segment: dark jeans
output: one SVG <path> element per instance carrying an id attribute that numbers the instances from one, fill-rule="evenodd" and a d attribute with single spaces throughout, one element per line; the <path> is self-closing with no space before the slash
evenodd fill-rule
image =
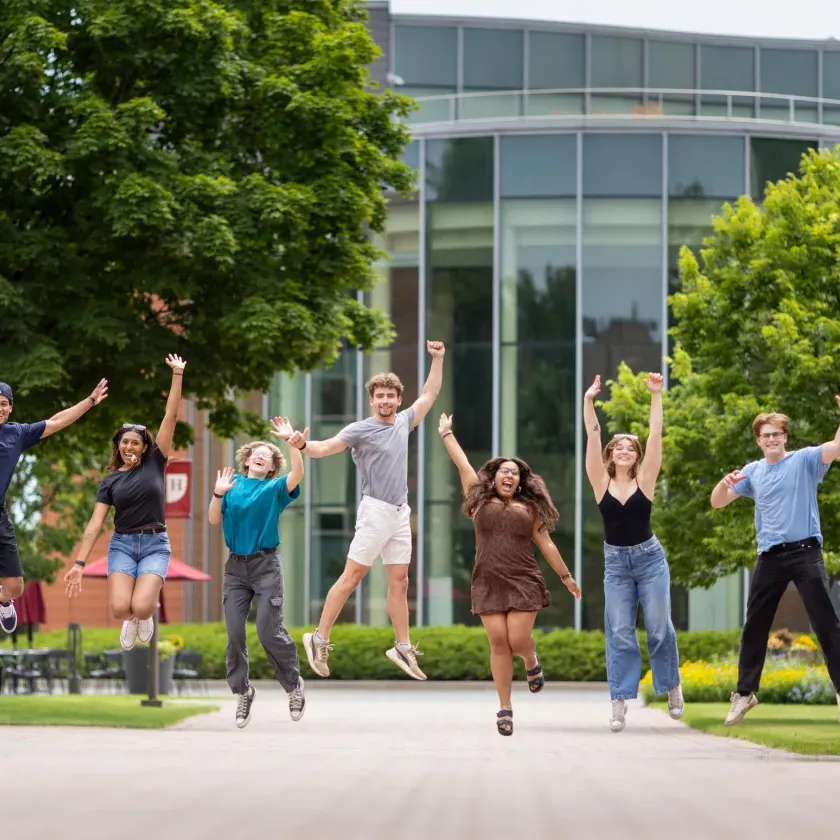
<path id="1" fill-rule="evenodd" d="M 23 577 L 23 572 L 16 541 L 15 529 L 9 515 L 5 504 L 0 503 L 0 579 L 7 578 L 16 578 Z"/>
<path id="2" fill-rule="evenodd" d="M 773 619 L 780 601 L 789 583 L 793 581 L 799 592 L 823 653 L 829 674 L 836 690 L 840 693 L 840 621 L 830 599 L 828 578 L 820 546 L 803 548 L 793 548 L 773 553 L 765 552 L 759 556 L 750 587 L 746 617 L 742 634 L 739 664 L 738 692 L 745 694 L 758 690 L 767 650 L 767 643 Z"/>
<path id="3" fill-rule="evenodd" d="M 227 648 L 227 681 L 233 693 L 244 694 L 249 690 L 249 665 L 246 638 L 246 623 L 254 597 L 257 602 L 256 626 L 258 637 L 274 670 L 276 678 L 288 693 L 298 686 L 300 674 L 298 653 L 294 642 L 284 624 L 284 593 L 282 564 L 279 552 L 275 549 L 248 555 L 230 554 L 225 567 L 223 582 L 223 605 L 228 639 Z"/>

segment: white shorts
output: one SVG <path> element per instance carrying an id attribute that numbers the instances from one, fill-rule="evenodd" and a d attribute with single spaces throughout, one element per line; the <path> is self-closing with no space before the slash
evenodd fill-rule
<path id="1" fill-rule="evenodd" d="M 384 565 L 407 565 L 411 563 L 412 539 L 410 524 L 410 508 L 407 503 L 398 507 L 364 495 L 358 509 L 354 536 L 348 552 L 348 558 L 361 565 L 372 566 L 375 559 L 381 555 Z"/>

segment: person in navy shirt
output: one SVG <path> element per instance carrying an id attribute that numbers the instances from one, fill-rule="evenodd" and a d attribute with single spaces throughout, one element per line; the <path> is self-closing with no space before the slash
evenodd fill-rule
<path id="1" fill-rule="evenodd" d="M 76 405 L 58 412 L 49 419 L 30 424 L 13 422 L 9 420 L 14 408 L 14 396 L 11 387 L 0 381 L 0 626 L 7 633 L 13 632 L 18 624 L 13 599 L 21 595 L 24 587 L 23 572 L 16 541 L 15 530 L 8 513 L 5 500 L 16 467 L 23 453 L 37 445 L 40 441 L 72 424 L 90 409 L 107 397 L 107 379 L 102 379 L 90 395 Z"/>
<path id="2" fill-rule="evenodd" d="M 299 497 L 304 468 L 300 450 L 290 446 L 291 472 L 280 476 L 286 465 L 281 449 L 271 443 L 256 440 L 241 447 L 235 455 L 240 474 L 236 476 L 232 467 L 219 472 L 208 514 L 210 524 L 222 524 L 225 542 L 230 552 L 223 578 L 223 603 L 227 634 L 227 681 L 233 693 L 237 695 L 236 724 L 241 729 L 249 723 L 256 689 L 250 684 L 246 634 L 246 623 L 255 597 L 257 602 L 256 633 L 278 680 L 288 694 L 291 719 L 297 721 L 302 718 L 305 707 L 304 681 L 300 675 L 299 659 L 295 643 L 284 625 L 284 587 L 282 563 L 278 548 L 280 543 L 279 518 L 286 507 Z M 271 422 L 272 435 L 288 441 L 293 431 L 287 418 L 275 417 Z"/>
<path id="3" fill-rule="evenodd" d="M 840 621 L 831 601 L 828 578 L 822 555 L 822 539 L 816 489 L 840 453 L 840 428 L 832 441 L 790 452 L 786 450 L 790 422 L 787 416 L 777 413 L 758 414 L 753 423 L 753 434 L 765 457 L 729 474 L 715 486 L 711 496 L 712 508 L 723 507 L 741 496 L 754 500 L 758 559 L 750 586 L 740 649 L 738 684 L 724 725 L 730 726 L 739 723 L 750 709 L 755 707 L 772 622 L 782 596 L 791 581 L 797 587 L 821 647 L 840 707 Z"/>

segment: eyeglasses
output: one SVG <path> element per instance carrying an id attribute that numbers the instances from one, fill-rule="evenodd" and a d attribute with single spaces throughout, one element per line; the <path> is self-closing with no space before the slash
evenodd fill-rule
<path id="1" fill-rule="evenodd" d="M 620 438 L 630 438 L 634 440 L 639 440 L 638 436 L 633 434 L 627 433 L 620 433 L 613 436 L 613 440 Z"/>
<path id="2" fill-rule="evenodd" d="M 122 427 L 122 431 L 135 431 L 142 434 L 146 431 L 146 427 L 144 425 L 136 424 L 124 423 Z"/>
<path id="3" fill-rule="evenodd" d="M 774 440 L 783 438 L 786 434 L 783 432 L 774 432 L 770 433 L 763 433 L 759 435 L 759 439 L 766 441 L 769 440 Z"/>
<path id="4" fill-rule="evenodd" d="M 514 468 L 501 467 L 503 468 L 499 468 L 498 472 L 500 475 L 504 475 L 519 476 L 519 469 Z"/>

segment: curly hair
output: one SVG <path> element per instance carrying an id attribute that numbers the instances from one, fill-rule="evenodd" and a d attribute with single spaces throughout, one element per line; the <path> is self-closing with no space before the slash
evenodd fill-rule
<path id="1" fill-rule="evenodd" d="M 398 397 L 402 397 L 404 388 L 403 384 L 397 375 L 393 373 L 379 373 L 369 379 L 365 386 L 369 394 L 370 398 L 373 398 L 374 393 L 377 388 L 396 390 Z"/>
<path id="2" fill-rule="evenodd" d="M 236 453 L 235 458 L 238 469 L 244 475 L 248 475 L 248 468 L 245 464 L 255 449 L 261 446 L 267 447 L 272 453 L 272 468 L 267 475 L 268 479 L 276 477 L 278 473 L 285 470 L 286 466 L 285 458 L 282 452 L 278 446 L 272 443 L 263 441 L 254 441 L 241 446 Z"/>
<path id="3" fill-rule="evenodd" d="M 559 514 L 553 502 L 543 479 L 537 474 L 532 472 L 528 464 L 521 459 L 515 458 L 498 457 L 487 461 L 477 472 L 478 481 L 471 485 L 465 495 L 462 510 L 468 517 L 473 518 L 481 506 L 493 498 L 499 498 L 495 484 L 495 476 L 500 466 L 507 461 L 518 465 L 520 482 L 514 498 L 526 504 L 549 532 L 553 531 L 559 518 Z"/>
<path id="4" fill-rule="evenodd" d="M 629 471 L 629 478 L 635 478 L 638 472 L 643 456 L 643 450 L 640 442 L 638 438 L 627 435 L 615 437 L 611 440 L 603 450 L 602 457 L 604 465 L 610 478 L 614 478 L 616 473 L 615 463 L 612 457 L 613 450 L 620 441 L 629 440 L 633 448 L 637 455 L 637 459 Z"/>
<path id="5" fill-rule="evenodd" d="M 145 449 L 141 455 L 141 466 L 155 446 L 155 437 L 149 429 L 145 429 L 141 432 L 134 428 L 129 428 L 121 427 L 112 437 L 111 453 L 106 468 L 107 472 L 113 472 L 122 467 L 124 463 L 119 451 L 119 445 L 122 438 L 127 432 L 132 432 L 142 436 L 146 445 Z"/>

